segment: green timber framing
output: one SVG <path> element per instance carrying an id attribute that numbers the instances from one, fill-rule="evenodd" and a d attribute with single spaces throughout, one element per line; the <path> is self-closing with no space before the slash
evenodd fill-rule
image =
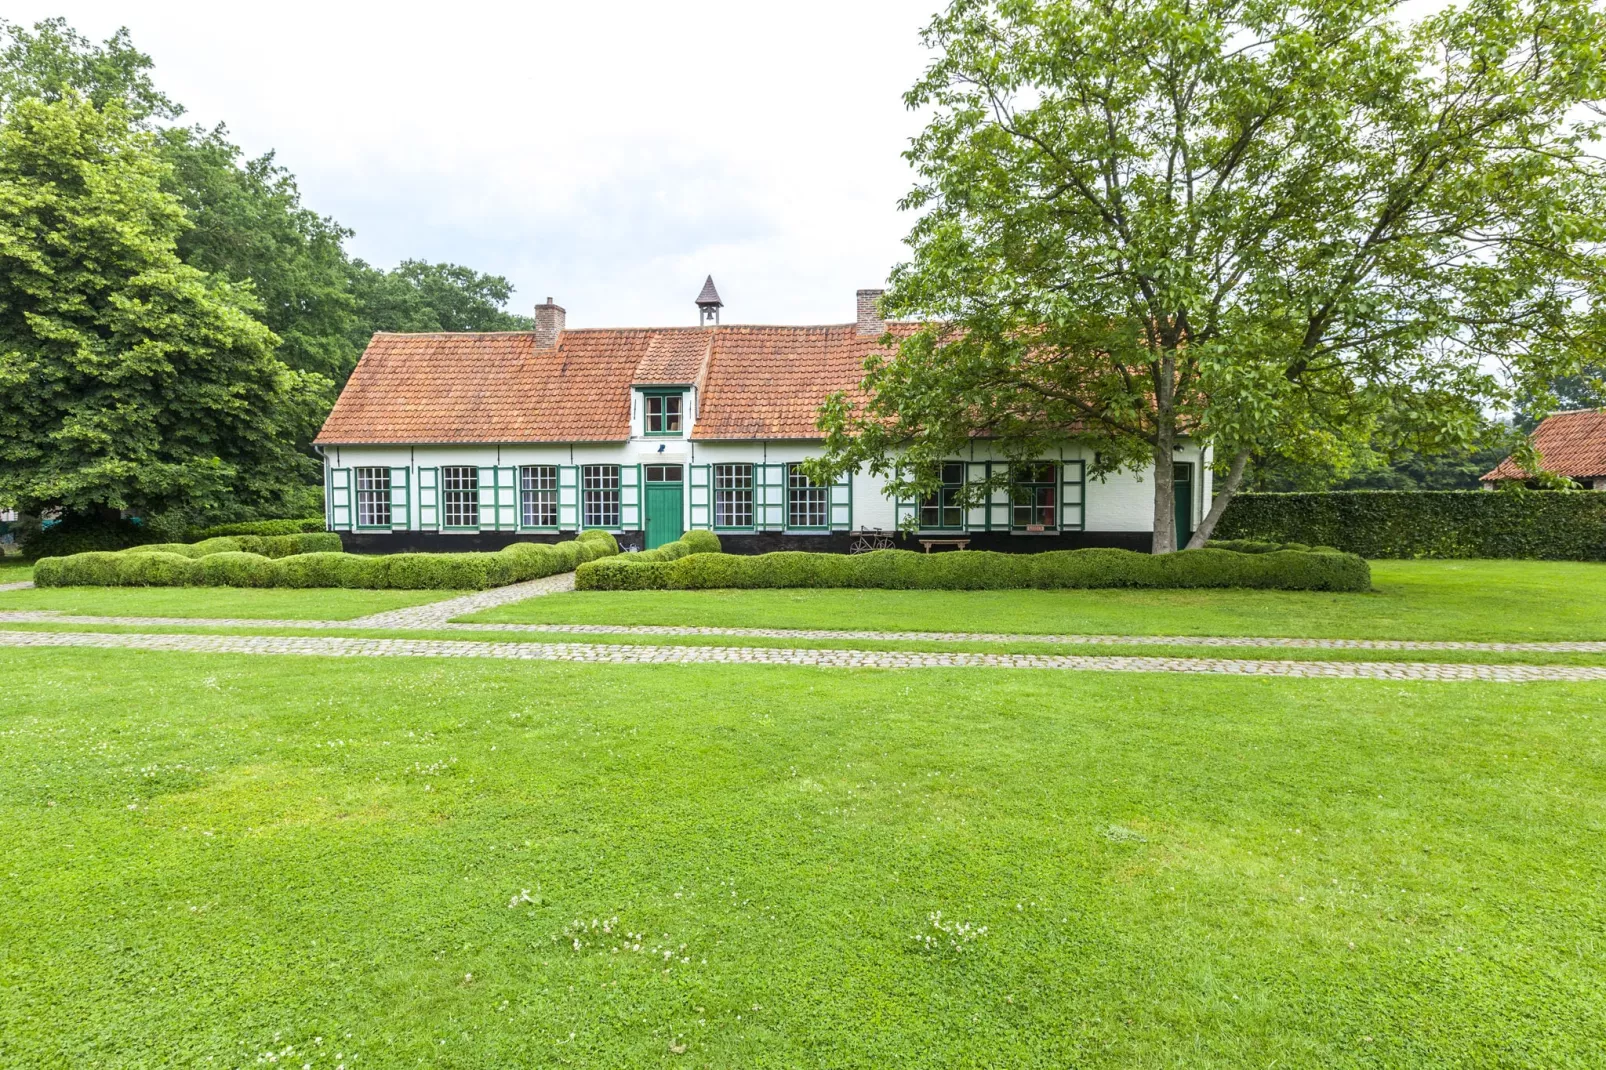
<path id="1" fill-rule="evenodd" d="M 374 466 L 326 467 L 327 522 L 332 531 L 401 531 L 496 532 L 546 534 L 581 530 L 583 523 L 582 471 L 587 468 L 618 468 L 619 524 L 603 526 L 612 532 L 641 531 L 645 522 L 642 507 L 645 464 L 603 464 Z M 846 474 L 828 489 L 825 525 L 793 525 L 789 471 L 796 462 L 724 462 L 687 465 L 687 528 L 732 533 L 842 533 L 854 529 L 854 479 Z M 894 514 L 897 526 L 930 533 L 991 532 L 1026 534 L 1085 531 L 1086 518 L 1086 461 L 1079 459 L 1030 462 L 1053 467 L 1058 475 L 1057 524 L 1030 525 L 1017 522 L 1013 483 L 994 487 L 985 502 L 965 508 L 961 525 L 922 525 L 918 501 L 896 500 Z M 529 466 L 556 470 L 557 524 L 526 524 L 521 493 L 521 469 Z M 445 525 L 441 471 L 447 467 L 470 467 L 476 472 L 476 525 Z M 718 523 L 714 471 L 723 466 L 749 469 L 750 524 Z M 375 467 L 388 472 L 390 525 L 360 524 L 359 471 Z M 980 483 L 1010 472 L 1009 461 L 945 461 L 962 468 L 966 485 Z"/>
<path id="2" fill-rule="evenodd" d="M 900 499 L 896 502 L 895 515 L 899 527 L 930 533 L 987 532 L 1030 534 L 1083 531 L 1086 523 L 1086 461 L 1079 459 L 1026 462 L 1031 467 L 1052 467 L 1058 475 L 1059 491 L 1055 525 L 1028 525 L 1016 523 L 1014 483 L 1009 482 L 991 489 L 985 502 L 966 508 L 963 523 L 958 526 L 947 525 L 929 526 L 920 524 L 921 502 Z M 968 461 L 950 460 L 942 463 L 964 465 L 965 485 L 978 485 L 999 476 L 1008 479 L 1012 464 L 1005 461 Z"/>

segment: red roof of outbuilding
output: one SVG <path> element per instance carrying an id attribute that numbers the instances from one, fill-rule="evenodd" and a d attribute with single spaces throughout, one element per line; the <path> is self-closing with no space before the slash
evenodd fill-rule
<path id="1" fill-rule="evenodd" d="M 817 409 L 835 391 L 856 392 L 866 358 L 878 348 L 879 337 L 850 324 L 814 327 L 716 326 L 695 328 L 564 330 L 554 348 L 536 349 L 534 333 L 442 334 L 375 334 L 315 441 L 321 444 L 417 444 L 624 441 L 630 434 L 630 392 L 633 384 L 696 384 L 701 390 L 693 439 L 818 439 Z M 894 324 L 895 333 L 911 333 L 917 326 Z"/>
<path id="2" fill-rule="evenodd" d="M 1586 479 L 1606 477 L 1606 410 L 1589 409 L 1557 413 L 1540 422 L 1531 436 L 1536 449 L 1548 470 L 1573 479 Z M 1508 458 L 1482 477 L 1483 481 L 1527 479 L 1529 475 Z"/>

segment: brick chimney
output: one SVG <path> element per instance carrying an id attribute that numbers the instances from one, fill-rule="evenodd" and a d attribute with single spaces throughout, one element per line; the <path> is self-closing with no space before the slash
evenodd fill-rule
<path id="1" fill-rule="evenodd" d="M 857 314 L 856 319 L 857 333 L 861 335 L 882 335 L 886 330 L 886 323 L 879 310 L 879 303 L 885 291 L 881 289 L 861 289 L 856 291 L 857 297 Z"/>
<path id="2" fill-rule="evenodd" d="M 535 341 L 538 349 L 549 349 L 556 346 L 561 332 L 565 329 L 566 313 L 564 308 L 553 303 L 553 299 L 549 296 L 544 304 L 535 306 Z"/>

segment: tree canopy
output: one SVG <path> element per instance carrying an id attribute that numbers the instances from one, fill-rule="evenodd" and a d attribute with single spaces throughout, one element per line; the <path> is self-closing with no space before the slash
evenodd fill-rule
<path id="1" fill-rule="evenodd" d="M 1592 150 L 1606 70 L 1602 15 L 1585 0 L 1477 0 L 1407 25 L 1389 0 L 955 0 L 925 31 L 937 58 L 906 99 L 933 116 L 908 153 L 921 178 L 904 207 L 919 214 L 884 305 L 890 314 L 935 321 L 866 368 L 864 404 L 834 397 L 821 414 L 831 453 L 824 470 L 869 461 L 906 498 L 931 492 L 937 463 L 984 435 L 1021 460 L 1074 438 L 1094 445 L 1100 470 L 1148 466 L 1154 486 L 1154 550 L 1175 548 L 1170 458 L 1183 435 L 1213 447 L 1228 471 L 1195 544 L 1206 539 L 1254 453 L 1280 453 L 1302 463 L 1338 461 L 1381 435 L 1431 448 L 1470 445 L 1485 424 L 1484 410 L 1573 373 L 1598 346 L 1606 183 Z"/>
<path id="2" fill-rule="evenodd" d="M 185 109 L 156 88 L 150 58 L 137 50 L 125 29 L 97 45 L 56 18 L 26 28 L 0 19 L 0 126 L 9 154 L 1 210 L 9 244 L 0 253 L 0 326 L 6 411 L 0 418 L 0 506 L 24 508 L 184 510 L 225 520 L 275 507 L 268 503 L 319 477 L 309 442 L 374 331 L 500 330 L 526 328 L 532 321 L 504 310 L 514 290 L 508 280 L 457 265 L 408 260 L 386 272 L 348 254 L 349 229 L 303 205 L 296 179 L 271 152 L 249 159 L 224 129 L 179 125 Z"/>
<path id="3" fill-rule="evenodd" d="M 51 506 L 79 513 L 126 508 L 214 508 L 231 500 L 265 504 L 306 478 L 315 462 L 295 449 L 328 404 L 329 380 L 289 369 L 274 356 L 276 337 L 253 316 L 258 307 L 252 291 L 182 263 L 175 244 L 186 223 L 183 207 L 160 187 L 165 171 L 149 133 L 131 129 L 114 103 L 104 110 L 70 94 L 60 101 L 22 100 L 11 107 L 0 131 L 0 498 L 32 513 Z"/>

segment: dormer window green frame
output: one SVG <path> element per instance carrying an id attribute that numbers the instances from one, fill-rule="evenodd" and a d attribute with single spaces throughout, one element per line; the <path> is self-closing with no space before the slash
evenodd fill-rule
<path id="1" fill-rule="evenodd" d="M 680 389 L 643 390 L 644 434 L 649 437 L 680 437 L 684 435 L 685 413 L 685 391 Z"/>

